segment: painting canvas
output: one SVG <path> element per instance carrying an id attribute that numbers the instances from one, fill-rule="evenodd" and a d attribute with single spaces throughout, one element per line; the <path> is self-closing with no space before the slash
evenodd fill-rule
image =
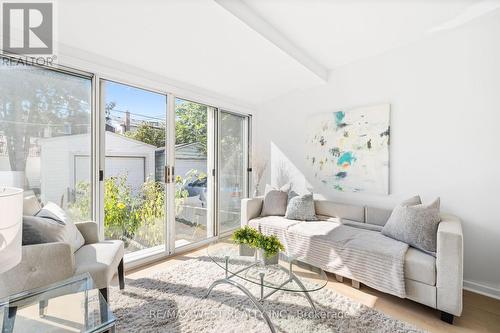
<path id="1" fill-rule="evenodd" d="M 339 191 L 352 192 L 362 192 L 380 194 L 389 194 L 389 154 L 390 132 L 390 104 L 383 105 L 371 106 L 314 115 L 309 120 L 308 124 L 307 153 L 307 163 L 312 169 L 314 176 L 323 183 Z"/>

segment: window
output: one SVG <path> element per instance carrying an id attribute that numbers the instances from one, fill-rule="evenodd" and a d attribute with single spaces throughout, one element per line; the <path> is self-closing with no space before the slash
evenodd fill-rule
<path id="1" fill-rule="evenodd" d="M 74 220 L 89 220 L 92 216 L 92 195 L 90 183 L 75 183 L 75 177 L 91 178 L 90 158 L 78 165 L 77 160 L 80 155 L 90 156 L 91 148 L 91 112 L 92 80 L 88 78 L 22 64 L 16 64 L 3 61 L 0 65 L 0 184 L 4 185 L 25 188 L 25 194 L 34 194 L 43 202 L 51 201 L 63 207 Z"/>

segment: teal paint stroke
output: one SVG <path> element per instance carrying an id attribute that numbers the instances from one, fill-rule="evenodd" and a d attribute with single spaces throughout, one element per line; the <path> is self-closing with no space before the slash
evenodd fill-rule
<path id="1" fill-rule="evenodd" d="M 356 161 L 356 158 L 353 152 L 348 151 L 346 152 L 345 152 L 339 157 L 336 164 L 340 166 L 347 162 L 350 166 L 351 165 Z"/>
<path id="2" fill-rule="evenodd" d="M 345 112 L 341 111 L 339 111 L 334 113 L 335 117 L 335 121 L 337 126 L 341 126 L 345 117 Z"/>

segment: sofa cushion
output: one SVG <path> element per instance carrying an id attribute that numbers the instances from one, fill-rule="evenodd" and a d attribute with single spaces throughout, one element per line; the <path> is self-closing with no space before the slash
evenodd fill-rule
<path id="1" fill-rule="evenodd" d="M 363 229 L 373 231 L 381 232 L 383 227 L 382 226 L 366 223 L 359 222 L 346 219 L 340 219 L 341 223 L 345 225 Z"/>
<path id="2" fill-rule="evenodd" d="M 315 209 L 317 215 L 325 215 L 327 216 L 343 218 L 360 222 L 365 222 L 365 215 L 364 207 L 362 206 L 344 204 L 323 200 L 315 200 Z"/>
<path id="3" fill-rule="evenodd" d="M 317 215 L 318 219 L 321 221 L 331 222 L 342 223 L 342 224 L 350 226 L 367 230 L 376 231 L 380 232 L 382 230 L 382 226 L 365 223 L 351 220 L 342 218 L 332 217 L 327 216 L 323 215 Z"/>
<path id="4" fill-rule="evenodd" d="M 116 240 L 106 240 L 107 241 L 82 246 L 75 254 L 75 274 L 81 274 L 87 272 L 89 272 L 94 282 L 96 288 L 103 288 L 107 287 L 117 270 L 119 264 L 124 255 L 124 246 L 122 241 Z"/>
<path id="5" fill-rule="evenodd" d="M 434 286 L 436 282 L 436 258 L 429 254 L 423 252 L 417 249 L 410 247 L 407 251 L 405 258 L 405 279 L 409 279 L 427 284 L 428 285 Z"/>
<path id="6" fill-rule="evenodd" d="M 392 212 L 392 210 L 388 209 L 372 207 L 367 206 L 366 208 L 365 206 L 365 213 L 366 223 L 380 226 L 384 226 L 388 220 Z"/>

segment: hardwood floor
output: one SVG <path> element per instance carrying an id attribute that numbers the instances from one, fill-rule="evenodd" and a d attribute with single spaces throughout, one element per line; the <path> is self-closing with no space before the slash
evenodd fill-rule
<path id="1" fill-rule="evenodd" d="M 374 308 L 395 318 L 411 323 L 420 328 L 433 332 L 500 332 L 500 301 L 464 290 L 464 309 L 461 317 L 456 317 L 454 325 L 446 324 L 440 320 L 438 311 L 412 301 L 385 294 L 363 285 L 358 289 L 351 287 L 351 280 L 345 278 L 343 282 L 338 282 L 333 274 L 328 274 L 329 281 L 326 287 L 368 306 Z M 195 258 L 206 254 L 206 247 L 180 255 L 126 272 L 126 283 L 138 278 L 150 276 L 156 271 L 160 271 L 175 263 Z M 114 284 L 118 286 L 118 281 L 115 277 Z"/>

